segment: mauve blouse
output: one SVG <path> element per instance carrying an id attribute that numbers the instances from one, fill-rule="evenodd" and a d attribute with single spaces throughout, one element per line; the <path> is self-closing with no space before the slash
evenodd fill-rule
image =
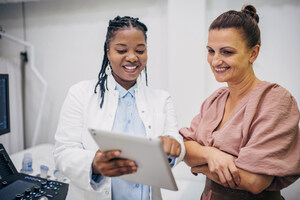
<path id="1" fill-rule="evenodd" d="M 180 132 L 185 138 L 197 141 L 201 145 L 215 147 L 236 157 L 235 163 L 237 167 L 252 173 L 271 175 L 275 177 L 272 183 L 267 190 L 279 190 L 291 184 L 300 177 L 300 143 L 299 120 L 299 110 L 296 102 L 293 96 L 285 89 L 277 84 L 273 84 L 263 81 L 261 81 L 241 100 L 226 123 L 218 131 L 214 131 L 222 119 L 226 102 L 229 94 L 229 89 L 226 87 L 221 88 L 216 91 L 208 98 L 202 104 L 200 113 L 192 120 L 190 127 L 181 128 Z"/>

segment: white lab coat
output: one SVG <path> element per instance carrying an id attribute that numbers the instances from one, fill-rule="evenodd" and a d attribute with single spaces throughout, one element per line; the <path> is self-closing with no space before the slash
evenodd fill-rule
<path id="1" fill-rule="evenodd" d="M 107 177 L 101 186 L 95 191 L 90 184 L 90 172 L 93 159 L 98 147 L 88 132 L 88 128 L 112 130 L 112 128 L 118 103 L 118 91 L 114 90 L 116 83 L 113 77 L 109 76 L 107 82 L 108 89 L 105 93 L 104 102 L 102 109 L 100 109 L 99 89 L 96 95 L 93 90 L 96 84 L 96 80 L 81 82 L 71 87 L 66 98 L 61 111 L 57 131 L 55 135 L 56 145 L 55 143 L 54 157 L 57 169 L 61 170 L 71 181 L 69 186 L 68 199 L 89 200 L 97 199 L 106 200 L 111 200 L 111 178 Z M 137 87 L 135 90 L 136 102 L 139 114 L 145 126 L 147 136 L 152 137 L 157 137 L 161 135 L 169 135 L 176 139 L 181 145 L 181 153 L 177 160 L 177 163 L 181 161 L 185 153 L 185 150 L 182 138 L 178 131 L 177 122 L 175 114 L 174 107 L 169 94 L 164 91 L 151 89 L 145 86 L 140 76 L 137 81 Z M 151 199 L 161 199 L 160 188 L 151 187 Z"/>

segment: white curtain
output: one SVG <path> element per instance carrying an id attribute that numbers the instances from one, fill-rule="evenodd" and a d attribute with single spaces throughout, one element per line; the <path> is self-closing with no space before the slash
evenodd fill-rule
<path id="1" fill-rule="evenodd" d="M 21 78 L 20 57 L 10 57 L 8 58 L 0 57 L 0 74 L 9 74 L 9 92 L 10 114 L 10 125 L 11 129 L 10 133 L 5 134 L 0 136 L 0 141 L 4 146 L 9 155 L 10 154 L 20 151 L 24 149 L 23 123 L 22 101 L 21 86 Z"/>

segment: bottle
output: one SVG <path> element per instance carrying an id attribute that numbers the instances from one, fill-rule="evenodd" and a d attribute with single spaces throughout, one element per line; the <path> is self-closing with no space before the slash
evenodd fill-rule
<path id="1" fill-rule="evenodd" d="M 57 181 L 62 182 L 64 181 L 64 175 L 61 173 L 62 172 L 57 169 L 55 169 L 53 173 L 56 178 Z"/>
<path id="2" fill-rule="evenodd" d="M 45 165 L 41 165 L 40 168 L 41 174 L 40 172 L 40 177 L 43 178 L 48 178 L 48 174 L 49 168 Z"/>
<path id="3" fill-rule="evenodd" d="M 33 173 L 32 162 L 32 154 L 30 153 L 25 153 L 22 161 L 22 167 L 21 172 L 24 173 L 29 174 Z"/>

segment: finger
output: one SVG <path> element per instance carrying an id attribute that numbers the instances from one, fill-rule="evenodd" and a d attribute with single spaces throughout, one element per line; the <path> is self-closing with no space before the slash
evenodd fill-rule
<path id="1" fill-rule="evenodd" d="M 164 140 L 164 136 L 159 136 L 157 137 L 163 141 L 161 142 L 165 142 L 162 140 Z"/>
<path id="2" fill-rule="evenodd" d="M 203 173 L 203 170 L 201 169 L 204 169 L 203 166 L 195 166 L 191 168 L 191 171 L 194 173 L 198 173 L 196 174 Z"/>
<path id="3" fill-rule="evenodd" d="M 174 141 L 171 148 L 170 155 L 178 157 L 179 156 L 181 151 L 181 147 L 179 143 L 176 141 Z"/>
<path id="4" fill-rule="evenodd" d="M 218 171 L 217 174 L 222 185 L 226 187 L 228 186 L 228 185 L 224 176 L 223 172 L 222 171 Z"/>
<path id="5" fill-rule="evenodd" d="M 169 154 L 167 155 L 176 156 L 176 150 L 177 152 L 176 145 L 177 144 L 171 143 L 169 149 Z"/>
<path id="6" fill-rule="evenodd" d="M 107 171 L 109 171 L 120 168 L 137 168 L 137 166 L 134 161 L 125 159 L 114 159 L 107 162 L 103 162 L 98 165 L 98 169 L 102 175 L 108 174 L 107 173 Z"/>
<path id="7" fill-rule="evenodd" d="M 208 164 L 208 168 L 209 172 L 213 177 L 216 181 L 220 182 L 220 179 L 217 173 L 217 170 L 212 163 L 210 164 Z"/>
<path id="8" fill-rule="evenodd" d="M 111 150 L 113 151 L 109 151 L 103 152 L 99 159 L 101 162 L 106 162 L 112 159 L 117 158 L 120 156 L 121 152 L 118 150 Z"/>
<path id="9" fill-rule="evenodd" d="M 111 169 L 115 168 L 126 167 L 135 167 L 133 166 L 137 167 L 136 163 L 134 161 L 125 159 L 118 159 L 114 160 L 112 160 L 106 164 L 109 164 L 106 166 L 111 168 Z"/>
<path id="10" fill-rule="evenodd" d="M 198 171 L 198 167 L 196 165 L 195 167 L 191 167 L 191 172 L 194 173 L 198 173 L 196 174 L 200 173 Z"/>
<path id="11" fill-rule="evenodd" d="M 160 136 L 160 138 L 162 141 L 164 150 L 166 154 L 170 154 L 171 148 L 170 138 L 164 136 Z"/>
<path id="12" fill-rule="evenodd" d="M 215 168 L 213 164 L 208 164 L 208 173 L 210 173 L 214 181 L 218 182 L 219 183 L 220 183 L 220 179 L 217 173 L 217 169 Z"/>
<path id="13" fill-rule="evenodd" d="M 101 150 L 99 148 L 95 154 L 94 159 L 99 159 L 102 154 Z"/>
<path id="14" fill-rule="evenodd" d="M 229 170 L 234 182 L 236 186 L 240 185 L 241 180 L 240 177 L 239 172 L 237 168 L 234 164 L 230 165 L 229 166 Z"/>
<path id="15" fill-rule="evenodd" d="M 175 145 L 174 141 L 170 141 L 169 151 L 169 155 L 174 156 L 175 156 L 176 152 L 176 143 Z"/>
<path id="16" fill-rule="evenodd" d="M 215 180 L 219 182 L 221 182 L 219 176 L 215 173 L 212 174 L 212 175 Z"/>
<path id="17" fill-rule="evenodd" d="M 98 165 L 100 158 L 102 154 L 102 151 L 101 153 L 100 148 L 95 154 L 94 158 L 92 162 L 92 169 L 93 173 L 99 173 Z"/>
<path id="18" fill-rule="evenodd" d="M 99 148 L 96 153 L 101 153 L 102 152 Z"/>
<path id="19" fill-rule="evenodd" d="M 164 146 L 165 140 L 165 136 L 158 136 L 158 137 L 162 142 L 163 147 Z"/>
<path id="20" fill-rule="evenodd" d="M 104 176 L 114 177 L 123 175 L 128 174 L 136 173 L 137 169 L 137 167 L 122 167 L 118 168 L 115 168 L 107 170 L 105 172 L 106 175 Z"/>
<path id="21" fill-rule="evenodd" d="M 226 180 L 226 181 L 230 188 L 235 188 L 236 186 L 234 182 L 230 172 L 229 169 L 224 169 L 223 174 Z"/>
<path id="22" fill-rule="evenodd" d="M 197 174 L 199 173 L 194 172 L 197 171 L 194 169 L 194 167 L 191 168 L 191 173 L 195 176 L 199 175 Z M 195 170 L 195 171 L 194 171 L 194 170 Z"/>
<path id="23" fill-rule="evenodd" d="M 193 173 L 193 172 L 191 173 L 195 176 L 199 176 L 198 175 L 197 173 Z"/>
<path id="24" fill-rule="evenodd" d="M 177 148 L 177 150 L 176 154 L 179 156 L 181 153 L 181 145 L 179 143 L 179 148 Z"/>

